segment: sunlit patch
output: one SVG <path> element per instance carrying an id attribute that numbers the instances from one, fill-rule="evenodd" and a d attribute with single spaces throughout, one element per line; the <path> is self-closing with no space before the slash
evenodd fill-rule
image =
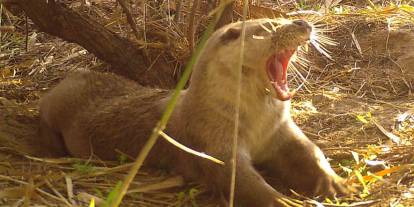
<path id="1" fill-rule="evenodd" d="M 299 120 L 304 121 L 308 120 L 310 116 L 313 116 L 319 113 L 317 108 L 315 106 L 312 101 L 308 100 L 299 100 L 292 103 L 291 114 L 295 119 L 295 120 Z"/>

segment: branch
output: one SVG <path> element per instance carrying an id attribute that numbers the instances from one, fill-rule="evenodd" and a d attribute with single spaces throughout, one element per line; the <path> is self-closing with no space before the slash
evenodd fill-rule
<path id="1" fill-rule="evenodd" d="M 133 17 L 132 16 L 131 12 L 130 12 L 126 3 L 124 0 L 117 0 L 120 5 L 122 8 L 127 18 L 127 20 L 131 28 L 132 29 L 137 40 L 139 40 L 141 39 L 139 33 L 139 32 L 136 26 L 136 23 Z"/>
<path id="2" fill-rule="evenodd" d="M 68 8 L 62 4 L 51 0 L 47 1 L 43 0 L 19 0 L 19 5 L 25 12 L 30 19 L 43 31 L 50 34 L 61 38 L 67 41 L 76 43 L 80 45 L 90 52 L 94 54 L 100 59 L 107 62 L 113 66 L 113 72 L 138 81 L 141 85 L 155 85 L 166 88 L 172 87 L 175 83 L 173 76 L 173 71 L 162 62 L 150 63 L 158 70 L 147 70 L 148 65 L 145 61 L 144 53 L 137 44 L 126 39 L 107 29 L 94 20 L 90 18 L 82 16 L 76 12 Z"/>

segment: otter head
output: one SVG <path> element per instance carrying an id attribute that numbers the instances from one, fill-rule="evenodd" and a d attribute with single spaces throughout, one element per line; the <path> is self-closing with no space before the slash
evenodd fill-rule
<path id="1" fill-rule="evenodd" d="M 291 94 L 288 89 L 287 78 L 287 69 L 289 61 L 299 46 L 304 44 L 310 39 L 312 28 L 306 21 L 300 20 L 274 19 L 258 19 L 245 21 L 245 36 L 242 67 L 244 76 L 258 76 L 256 85 L 263 91 L 267 90 L 276 98 L 283 101 L 291 99 Z M 240 57 L 240 50 L 242 31 L 242 21 L 225 26 L 214 33 L 210 38 L 200 60 L 203 67 L 212 62 L 218 63 L 210 68 L 207 66 L 208 70 L 225 70 L 238 71 L 237 68 Z M 243 79 L 251 81 L 252 77 L 244 78 Z M 210 59 L 204 61 L 203 56 Z"/>

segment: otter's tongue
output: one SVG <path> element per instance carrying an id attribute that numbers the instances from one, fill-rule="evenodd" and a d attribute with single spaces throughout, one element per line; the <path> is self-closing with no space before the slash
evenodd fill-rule
<path id="1" fill-rule="evenodd" d="M 267 62 L 267 73 L 271 83 L 276 93 L 277 98 L 283 101 L 288 100 L 290 99 L 292 95 L 289 91 L 288 85 L 287 82 L 287 67 L 290 59 L 294 52 L 293 50 L 289 50 L 285 52 L 277 54 L 271 56 Z"/>

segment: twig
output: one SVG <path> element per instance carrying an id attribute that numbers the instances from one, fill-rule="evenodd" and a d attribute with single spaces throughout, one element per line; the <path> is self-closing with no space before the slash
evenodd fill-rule
<path id="1" fill-rule="evenodd" d="M 199 0 L 194 0 L 193 3 L 192 9 L 190 14 L 188 26 L 187 36 L 189 44 L 190 53 L 192 54 L 194 49 L 195 41 L 195 34 L 196 26 L 194 25 L 196 13 L 198 9 L 199 4 Z"/>
<path id="2" fill-rule="evenodd" d="M 67 206 L 71 207 L 72 205 L 60 192 L 56 190 L 50 182 L 46 179 L 45 182 L 46 184 L 59 199 L 60 197 L 61 201 L 63 201 Z"/>
<path id="3" fill-rule="evenodd" d="M 26 14 L 25 16 L 25 51 L 28 52 L 28 44 L 29 38 L 28 23 L 28 18 Z"/>
<path id="4" fill-rule="evenodd" d="M 177 24 L 180 20 L 181 12 L 182 4 L 183 0 L 177 0 L 176 3 L 176 10 L 174 18 L 174 20 Z"/>
<path id="5" fill-rule="evenodd" d="M 143 45 L 143 53 L 147 62 L 151 62 L 149 58 L 149 54 L 147 50 L 146 40 L 145 39 L 143 43 L 139 34 L 138 27 L 137 29 L 136 23 L 125 1 L 123 0 L 117 0 L 124 12 L 127 18 L 127 22 L 128 22 L 130 26 L 133 31 L 134 35 L 136 38 L 137 42 Z M 145 6 L 145 3 L 144 4 Z"/>
<path id="6" fill-rule="evenodd" d="M 397 144 L 400 144 L 401 142 L 401 141 L 400 137 L 399 137 L 388 131 L 383 127 L 375 120 L 372 120 L 376 127 L 386 136 L 392 141 Z"/>
<path id="7" fill-rule="evenodd" d="M 140 193 L 154 191 L 159 191 L 163 189 L 165 189 L 182 186 L 184 185 L 184 179 L 180 176 L 174 176 L 176 177 L 169 178 L 157 183 L 149 184 L 139 187 L 135 189 L 130 190 L 127 192 L 128 194 L 135 193 Z"/>
<path id="8" fill-rule="evenodd" d="M 242 70 L 244 58 L 245 32 L 245 23 L 247 14 L 248 4 L 248 0 L 243 0 L 243 7 L 242 28 L 240 42 L 239 59 L 237 67 L 237 85 L 236 100 L 235 104 L 236 110 L 234 120 L 234 125 L 232 153 L 232 165 L 230 190 L 229 201 L 229 207 L 234 207 L 235 187 L 236 180 L 237 162 L 237 147 L 238 143 L 239 121 L 239 117 L 240 113 L 239 113 L 241 93 L 242 74 Z M 226 2 L 232 2 L 231 0 Z"/>
<path id="9" fill-rule="evenodd" d="M 3 32 L 11 32 L 15 31 L 15 27 L 13 26 L 0 26 L 0 31 Z"/>
<path id="10" fill-rule="evenodd" d="M 343 204 L 338 204 L 326 203 L 322 203 L 323 206 L 336 207 L 353 207 L 366 206 L 371 205 L 375 203 L 381 202 L 383 200 L 381 199 L 375 199 L 377 200 L 372 200 L 357 202 L 350 204 L 345 205 Z M 318 203 L 316 202 L 310 202 L 308 203 L 314 204 Z"/>
<path id="11" fill-rule="evenodd" d="M 132 167 L 133 165 L 133 163 L 128 163 L 126 164 L 125 164 L 110 168 L 97 168 L 97 170 L 93 172 L 85 174 L 75 174 L 73 175 L 73 179 L 77 179 L 91 177 L 95 177 L 110 174 L 117 172 L 126 171 Z"/>
<path id="12" fill-rule="evenodd" d="M 162 131 L 159 132 L 159 133 L 164 139 L 172 144 L 178 148 L 183 150 L 184 151 L 209 160 L 219 164 L 224 165 L 224 162 L 220 160 L 208 155 L 204 153 L 199 152 L 187 147 L 184 145 L 178 142 Z"/>
<path id="13" fill-rule="evenodd" d="M 30 177 L 29 181 L 26 187 L 24 199 L 24 203 L 23 206 L 25 207 L 29 207 L 30 205 L 30 201 L 34 193 L 33 194 L 34 189 L 35 185 L 34 187 L 33 179 L 34 178 Z"/>
<path id="14" fill-rule="evenodd" d="M 143 0 L 142 3 L 143 16 L 144 20 L 143 25 L 143 36 L 145 44 L 144 46 L 146 47 L 147 45 L 146 28 L 147 18 L 148 15 L 147 14 L 147 1 L 145 0 Z"/>
<path id="15" fill-rule="evenodd" d="M 68 198 L 71 204 L 74 205 L 75 205 L 75 202 L 73 198 L 74 197 L 73 190 L 73 183 L 71 178 L 68 174 L 67 176 L 65 176 L 66 189 Z"/>
<path id="16" fill-rule="evenodd" d="M 60 198 L 53 195 L 47 192 L 42 190 L 39 188 L 35 186 L 34 185 L 34 189 L 38 192 L 47 196 L 58 201 L 62 202 L 66 204 L 66 202 Z M 7 176 L 1 175 L 0 174 L 0 179 L 8 180 L 11 181 L 15 182 L 19 184 L 25 185 L 29 185 L 27 184 L 29 183 L 15 179 L 12 178 Z"/>
<path id="17" fill-rule="evenodd" d="M 137 40 L 140 40 L 140 37 L 139 32 L 137 28 L 135 20 L 134 20 L 130 11 L 127 6 L 126 2 L 123 0 L 117 0 L 124 12 L 127 18 L 127 20 L 131 28 L 132 29 Z"/>

